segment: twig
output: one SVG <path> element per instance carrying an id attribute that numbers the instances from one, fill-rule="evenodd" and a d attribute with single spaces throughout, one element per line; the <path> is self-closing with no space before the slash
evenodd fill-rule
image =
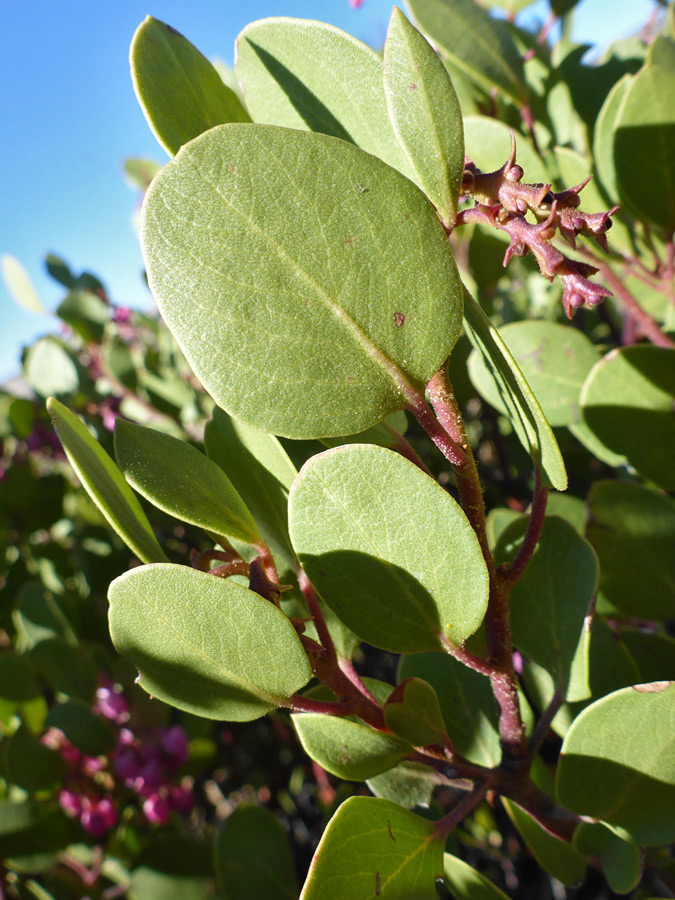
<path id="1" fill-rule="evenodd" d="M 479 805 L 484 798 L 489 788 L 488 784 L 484 782 L 477 785 L 455 805 L 451 811 L 441 819 L 436 822 L 434 826 L 434 834 L 438 837 L 446 837 L 453 829 L 458 824 Z"/>
<path id="2" fill-rule="evenodd" d="M 548 488 L 542 484 L 540 465 L 535 467 L 535 488 L 530 516 L 525 535 L 522 543 L 514 559 L 504 574 L 505 579 L 511 586 L 515 584 L 521 576 L 532 558 L 541 534 L 545 519 L 548 495 Z"/>

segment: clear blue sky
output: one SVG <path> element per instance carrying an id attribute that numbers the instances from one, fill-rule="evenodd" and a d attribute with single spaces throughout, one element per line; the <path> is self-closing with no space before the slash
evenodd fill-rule
<path id="1" fill-rule="evenodd" d="M 352 10 L 346 0 L 177 0 L 119 0 L 113 3 L 71 0 L 0 0 L 0 120 L 3 126 L 0 147 L 1 188 L 0 253 L 10 253 L 24 263 L 47 309 L 54 309 L 63 293 L 44 273 L 42 259 L 50 251 L 64 257 L 76 271 L 86 268 L 103 278 L 115 302 L 149 309 L 152 302 L 141 280 L 142 260 L 131 221 L 136 196 L 123 182 L 122 163 L 127 156 L 147 156 L 164 163 L 166 157 L 148 129 L 133 92 L 128 68 L 128 48 L 135 29 L 148 13 L 176 27 L 208 57 L 218 56 L 231 64 L 235 37 L 249 21 L 276 14 L 327 20 L 371 44 L 382 45 L 393 0 L 367 0 L 359 11 Z M 575 38 L 603 45 L 628 34 L 647 19 L 653 0 L 582 0 L 577 16 Z M 54 327 L 51 317 L 29 315 L 15 305 L 0 282 L 0 381 L 17 372 L 20 346 Z M 547 5 L 541 0 L 522 14 L 523 18 L 546 15 Z"/>

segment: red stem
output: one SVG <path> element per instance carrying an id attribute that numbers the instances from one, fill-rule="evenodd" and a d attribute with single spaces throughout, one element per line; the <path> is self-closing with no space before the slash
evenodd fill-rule
<path id="1" fill-rule="evenodd" d="M 488 784 L 483 782 L 474 786 L 474 788 L 459 801 L 448 814 L 436 822 L 434 826 L 434 834 L 440 838 L 445 838 L 454 828 L 458 824 L 479 805 L 485 796 L 489 788 Z"/>
<path id="2" fill-rule="evenodd" d="M 331 660 L 337 661 L 337 653 L 329 630 L 322 611 L 316 592 L 303 569 L 299 568 L 297 574 L 299 586 L 307 604 L 308 610 L 314 622 L 320 642 Z"/>
<path id="3" fill-rule="evenodd" d="M 536 481 L 530 516 L 524 539 L 514 559 L 503 575 L 508 585 L 513 586 L 521 576 L 532 558 L 541 534 L 545 519 L 548 495 L 548 487 L 542 485 L 540 465 L 535 465 L 535 477 Z"/>

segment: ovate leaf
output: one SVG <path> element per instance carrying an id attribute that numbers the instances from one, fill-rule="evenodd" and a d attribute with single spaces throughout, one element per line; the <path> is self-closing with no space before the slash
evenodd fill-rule
<path id="1" fill-rule="evenodd" d="M 625 841 L 601 823 L 583 823 L 575 830 L 573 842 L 574 847 L 584 854 L 600 858 L 604 873 L 612 890 L 622 894 L 628 893 L 636 887 L 642 875 L 643 862 L 640 848 L 635 843 Z"/>
<path id="2" fill-rule="evenodd" d="M 600 588 L 604 597 L 626 614 L 644 620 L 663 620 L 675 617 L 675 504 L 666 496 L 637 484 L 612 481 L 599 481 L 592 485 L 588 500 L 589 514 L 587 537 L 597 552 L 601 567 Z"/>
<path id="3" fill-rule="evenodd" d="M 417 183 L 433 203 L 447 227 L 454 225 L 464 164 L 464 149 L 462 119 L 459 103 L 447 70 L 428 42 L 409 22 L 398 8 L 393 8 L 384 52 L 383 78 L 389 116 L 396 136 L 411 165 Z"/>
<path id="4" fill-rule="evenodd" d="M 522 59 L 505 23 L 490 16 L 489 12 L 472 0 L 408 0 L 407 4 L 421 31 L 429 37 L 453 63 L 459 66 L 487 92 L 495 87 L 506 94 L 517 103 L 523 103 L 526 92 Z"/>
<path id="5" fill-rule="evenodd" d="M 135 33 L 131 46 L 130 57 L 132 77 L 137 97 L 152 131 L 169 155 L 174 156 L 183 144 L 214 126 L 228 122 L 249 122 L 250 117 L 233 91 L 226 86 L 213 66 L 185 37 L 172 27 L 148 15 Z"/>
<path id="6" fill-rule="evenodd" d="M 130 657 L 140 670 L 140 683 L 148 692 L 181 709 L 209 718 L 242 721 L 252 720 L 281 705 L 310 679 L 311 669 L 299 639 L 291 623 L 280 610 L 257 594 L 231 581 L 182 566 L 156 565 L 134 569 L 114 580 L 109 589 L 111 637 L 118 651 Z"/>
<path id="7" fill-rule="evenodd" d="M 411 677 L 400 683 L 391 694 L 384 707 L 384 717 L 388 728 L 396 734 L 417 746 L 425 746 L 430 744 L 443 742 L 446 730 L 437 695 L 431 685 L 419 678 Z"/>
<path id="8" fill-rule="evenodd" d="M 22 307 L 31 313 L 43 314 L 47 312 L 25 268 L 19 260 L 9 254 L 3 254 L 0 260 L 0 264 L 4 281 L 8 291 L 13 299 Z"/>
<path id="9" fill-rule="evenodd" d="M 474 299 L 465 290 L 465 330 L 478 356 L 482 358 L 486 373 L 493 385 L 490 389 L 491 393 L 498 395 L 521 442 L 531 455 L 536 469 L 540 466 L 551 485 L 560 491 L 567 488 L 567 476 L 561 453 L 554 435 L 537 399 L 533 393 L 522 372 L 494 326 Z"/>
<path id="10" fill-rule="evenodd" d="M 443 859 L 444 867 L 445 883 L 451 892 L 454 900 L 508 900 L 505 894 L 493 884 L 487 878 L 461 859 L 445 852 Z"/>
<path id="11" fill-rule="evenodd" d="M 387 800 L 365 797 L 352 797 L 341 805 L 329 823 L 316 850 L 300 900 L 373 900 L 378 897 L 400 900 L 413 897 L 417 900 L 436 900 L 435 880 L 442 872 L 443 839 L 439 839 L 433 834 L 434 823 L 416 815 Z"/>
<path id="12" fill-rule="evenodd" d="M 389 167 L 346 142 L 323 135 L 255 125 L 227 125 L 216 128 L 185 146 L 154 180 L 145 201 L 142 233 L 149 280 L 163 315 L 200 380 L 219 405 L 240 420 L 271 433 L 302 439 L 332 436 L 361 431 L 409 404 L 413 392 L 419 392 L 446 359 L 459 334 L 462 290 L 445 234 L 432 206 L 413 184 Z"/>
<path id="13" fill-rule="evenodd" d="M 37 340 L 27 351 L 23 365 L 26 380 L 28 384 L 39 396 L 46 397 L 53 394 L 61 396 L 76 391 L 80 385 L 80 378 L 77 366 L 73 358 L 60 341 L 54 337 L 48 336 Z"/>
<path id="14" fill-rule="evenodd" d="M 266 807 L 247 805 L 240 805 L 227 819 L 224 827 L 215 839 L 214 860 L 222 895 L 229 900 L 296 900 L 298 892 L 292 854 L 287 834 L 279 819 Z"/>
<path id="15" fill-rule="evenodd" d="M 432 479 L 405 458 L 381 447 L 351 444 L 316 455 L 305 464 L 291 492 L 289 514 L 292 541 L 308 576 L 327 604 L 362 640 L 394 652 L 416 652 L 442 648 L 441 637 L 459 645 L 478 628 L 487 607 L 488 575 L 475 533 L 458 504 Z"/>
<path id="16" fill-rule="evenodd" d="M 138 500 L 113 461 L 89 432 L 81 420 L 56 399 L 50 398 L 47 402 L 47 407 L 67 456 L 76 473 L 91 498 L 113 528 L 142 562 L 162 562 L 167 560 L 155 537 L 149 522 Z"/>
<path id="17" fill-rule="evenodd" d="M 611 694 L 588 707 L 572 724 L 563 743 L 557 773 L 556 790 L 560 802 L 574 812 L 602 820 L 637 843 L 649 845 L 675 841 L 675 819 L 672 813 L 675 803 L 675 683 L 663 681 L 629 687 Z"/>
<path id="18" fill-rule="evenodd" d="M 159 508 L 179 519 L 219 535 L 253 544 L 259 543 L 261 538 L 251 514 L 232 484 L 220 467 L 187 442 L 147 427 L 117 418 L 115 425 L 115 456 L 128 482 L 143 496 Z"/>
<path id="19" fill-rule="evenodd" d="M 675 468 L 672 464 L 672 449 L 675 445 L 675 417 L 673 413 L 673 397 L 675 393 L 675 350 L 647 345 L 634 345 L 611 351 L 593 367 L 586 380 L 580 398 L 583 420 L 594 436 L 610 453 L 624 457 L 639 473 L 665 490 L 675 489 Z"/>
<path id="20" fill-rule="evenodd" d="M 331 135 L 353 143 L 412 178 L 413 174 L 408 161 L 395 136 L 388 116 L 382 79 L 382 59 L 376 52 L 344 31 L 318 21 L 288 18 L 268 18 L 249 24 L 237 38 L 235 70 L 242 87 L 251 116 L 256 123 L 277 125 Z"/>
<path id="21" fill-rule="evenodd" d="M 394 735 L 378 731 L 367 725 L 330 715 L 309 713 L 292 715 L 292 719 L 303 747 L 309 756 L 329 772 L 343 779 L 361 781 L 387 771 L 412 752 L 411 744 Z"/>

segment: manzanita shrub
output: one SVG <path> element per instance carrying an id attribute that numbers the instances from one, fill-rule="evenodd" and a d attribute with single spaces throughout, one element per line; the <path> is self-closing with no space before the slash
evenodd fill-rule
<path id="1" fill-rule="evenodd" d="M 301 882 L 301 900 L 385 900 L 527 896 L 513 871 L 511 842 L 524 847 L 551 879 L 538 879 L 536 896 L 552 897 L 592 876 L 573 896 L 673 896 L 675 821 L 675 609 L 673 472 L 675 368 L 675 111 L 675 23 L 670 9 L 662 32 L 618 44 L 595 66 L 565 36 L 555 47 L 469 0 L 408 0 L 410 18 L 394 7 L 382 56 L 330 25 L 284 17 L 254 22 L 237 39 L 235 83 L 219 73 L 176 29 L 149 17 L 138 29 L 130 49 L 134 87 L 151 128 L 172 159 L 153 178 L 142 205 L 141 238 L 150 290 L 186 362 L 181 375 L 195 396 L 192 418 L 147 423 L 132 404 L 114 406 L 114 459 L 56 393 L 47 405 L 67 457 L 99 510 L 140 562 L 113 579 L 108 591 L 110 636 L 148 694 L 190 716 L 241 724 L 269 715 L 284 729 L 289 719 L 332 812 Z M 185 737 L 177 723 L 141 740 L 123 724 L 122 684 L 102 667 L 94 715 L 117 724 L 109 770 L 139 795 L 146 820 L 158 822 L 189 809 L 193 796 L 179 780 Z M 268 820 L 244 809 L 240 826 L 215 837 L 216 892 L 223 898 L 297 897 L 287 849 Z M 96 838 L 117 826 L 109 806 L 86 810 L 65 784 L 58 803 Z M 131 887 L 122 880 L 100 896 L 166 897 L 182 889 L 168 874 L 162 896 L 138 875 Z M 184 542 L 163 540 L 145 511 L 153 508 L 181 523 Z M 63 711 L 46 739 L 62 758 L 71 756 Z M 567 34 L 571 3 L 551 3 Z M 5 806 L 17 817 L 25 804 L 12 796 Z M 189 882 L 196 896 L 207 896 L 210 884 Z"/>

